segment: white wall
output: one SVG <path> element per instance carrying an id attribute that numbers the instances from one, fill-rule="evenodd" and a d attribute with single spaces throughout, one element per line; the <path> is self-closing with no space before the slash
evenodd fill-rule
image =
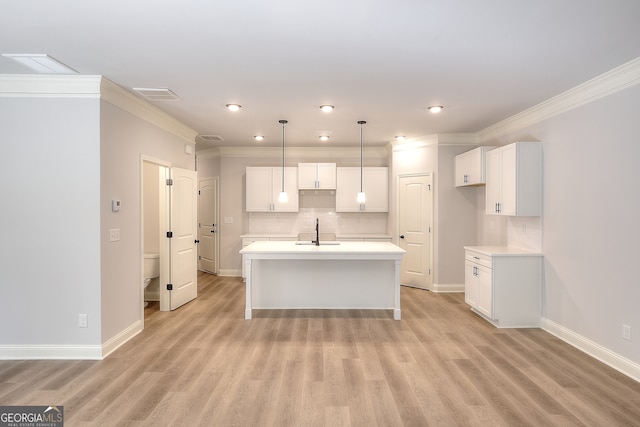
<path id="1" fill-rule="evenodd" d="M 108 102 L 102 101 L 100 115 L 101 151 L 100 155 L 101 183 L 100 189 L 101 218 L 100 231 L 102 238 L 101 242 L 102 284 L 102 340 L 103 344 L 142 320 L 142 239 L 141 209 L 142 203 L 142 155 L 169 163 L 173 166 L 191 170 L 195 168 L 195 154 L 185 154 L 184 150 L 185 140 Z M 111 228 L 120 229 L 120 242 L 109 242 L 108 233 Z M 123 206 L 119 212 L 111 212 L 111 201 L 114 197 L 121 200 Z"/>
<path id="2" fill-rule="evenodd" d="M 499 138 L 499 144 L 520 140 L 540 140 L 543 144 L 543 192 L 542 249 L 544 256 L 543 316 L 555 324 L 636 363 L 640 363 L 640 282 L 637 265 L 640 258 L 640 192 L 637 185 L 638 163 L 640 156 L 640 84 L 631 87 Z M 622 340 L 622 324 L 632 326 L 632 341 Z"/>
<path id="3" fill-rule="evenodd" d="M 100 299 L 100 150 L 99 99 L 87 99 L 20 97 L 0 97 L 0 129 L 2 157 L 0 196 L 2 203 L 0 214 L 4 228 L 0 244 L 0 353 L 11 356 L 11 346 L 18 347 L 18 358 L 31 348 L 36 353 L 44 347 L 67 348 L 73 354 L 73 347 L 99 346 L 101 342 Z M 88 314 L 88 328 L 78 328 L 78 313 Z"/>
<path id="4" fill-rule="evenodd" d="M 99 76 L 35 76 L 1 76 L 3 91 L 0 101 L 0 132 L 4 162 L 0 174 L 6 184 L 0 191 L 3 202 L 0 214 L 6 228 L 0 243 L 0 281 L 2 293 L 0 300 L 0 358 L 101 358 L 107 344 L 142 326 L 141 155 L 147 155 L 170 162 L 174 165 L 193 170 L 195 156 L 184 154 L 185 135 L 196 133 L 151 107 Z M 120 229 L 120 241 L 109 243 L 109 229 Z M 122 200 L 121 212 L 111 212 L 112 199 Z M 140 112 L 141 117 L 115 106 L 118 102 Z M 79 314 L 87 314 L 87 327 L 79 327 Z M 159 116 L 163 127 L 152 124 L 152 116 Z M 164 130 L 173 123 L 173 131 Z"/>

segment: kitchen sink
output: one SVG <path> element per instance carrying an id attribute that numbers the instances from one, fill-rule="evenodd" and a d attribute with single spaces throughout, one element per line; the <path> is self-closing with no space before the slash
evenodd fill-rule
<path id="1" fill-rule="evenodd" d="M 327 245 L 338 245 L 341 243 L 337 241 L 320 241 L 320 245 L 322 246 Z M 316 245 L 316 243 L 315 242 L 305 241 L 296 241 L 295 244 L 298 245 Z"/>

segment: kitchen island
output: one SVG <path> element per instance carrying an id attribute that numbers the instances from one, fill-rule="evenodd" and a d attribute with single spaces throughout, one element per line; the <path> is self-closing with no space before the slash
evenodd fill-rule
<path id="1" fill-rule="evenodd" d="M 390 242 L 323 242 L 318 246 L 307 242 L 285 241 L 257 241 L 241 249 L 246 277 L 246 300 L 245 319 L 252 319 L 252 309 L 391 309 L 395 320 L 401 319 L 400 298 L 400 264 L 405 251 Z"/>

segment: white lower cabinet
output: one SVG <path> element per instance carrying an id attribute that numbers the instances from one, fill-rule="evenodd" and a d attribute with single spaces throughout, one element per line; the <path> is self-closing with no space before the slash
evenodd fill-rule
<path id="1" fill-rule="evenodd" d="M 501 328 L 518 327 L 539 327 L 541 315 L 541 277 L 542 255 L 538 253 L 528 252 L 506 247 L 465 247 L 465 302 L 477 313 L 496 326 Z"/>

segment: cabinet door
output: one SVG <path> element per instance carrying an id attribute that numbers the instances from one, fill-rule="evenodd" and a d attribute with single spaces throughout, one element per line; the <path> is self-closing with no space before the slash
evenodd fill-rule
<path id="1" fill-rule="evenodd" d="M 477 305 L 475 308 L 490 319 L 494 319 L 493 312 L 493 294 L 492 273 L 492 269 L 486 267 L 481 265 L 477 265 L 478 294 Z"/>
<path id="2" fill-rule="evenodd" d="M 356 200 L 357 194 L 360 190 L 360 168 L 356 167 L 342 167 L 337 168 L 336 207 L 336 212 L 361 212 L 360 205 Z"/>
<path id="3" fill-rule="evenodd" d="M 478 148 L 470 151 L 460 154 L 455 157 L 455 185 L 456 187 L 469 185 L 479 183 L 480 181 L 480 174 L 481 160 L 478 154 L 480 154 Z"/>
<path id="4" fill-rule="evenodd" d="M 485 157 L 486 165 L 486 203 L 485 212 L 488 214 L 497 214 L 498 212 L 497 207 L 501 197 L 500 160 L 500 149 L 499 148 L 487 152 Z"/>
<path id="5" fill-rule="evenodd" d="M 364 169 L 364 178 L 363 189 L 366 195 L 366 202 L 364 203 L 363 210 L 367 212 L 388 212 L 388 168 L 384 167 L 369 167 Z"/>
<path id="6" fill-rule="evenodd" d="M 272 175 L 272 167 L 247 167 L 246 172 L 245 203 L 247 212 L 264 212 L 271 211 L 272 207 L 272 196 L 273 192 Z"/>
<path id="7" fill-rule="evenodd" d="M 478 303 L 479 287 L 479 283 L 476 270 L 478 265 L 470 261 L 465 261 L 465 302 L 472 307 L 476 308 Z"/>
<path id="8" fill-rule="evenodd" d="M 299 212 L 298 184 L 297 167 L 285 167 L 284 170 L 285 174 L 284 187 L 288 197 L 288 201 L 284 203 L 279 202 L 279 195 L 282 189 L 282 168 L 274 167 L 272 170 L 272 187 L 271 191 L 272 197 L 272 210 L 279 212 Z"/>
<path id="9" fill-rule="evenodd" d="M 500 206 L 499 210 L 501 215 L 517 215 L 517 210 L 516 206 L 517 200 L 517 148 L 516 144 L 511 144 L 500 148 Z"/>
<path id="10" fill-rule="evenodd" d="M 318 184 L 317 188 L 322 189 L 336 189 L 336 163 L 317 163 L 317 180 Z"/>
<path id="11" fill-rule="evenodd" d="M 298 163 L 298 189 L 302 190 L 307 189 L 315 189 L 317 180 L 317 167 L 316 163 Z"/>

